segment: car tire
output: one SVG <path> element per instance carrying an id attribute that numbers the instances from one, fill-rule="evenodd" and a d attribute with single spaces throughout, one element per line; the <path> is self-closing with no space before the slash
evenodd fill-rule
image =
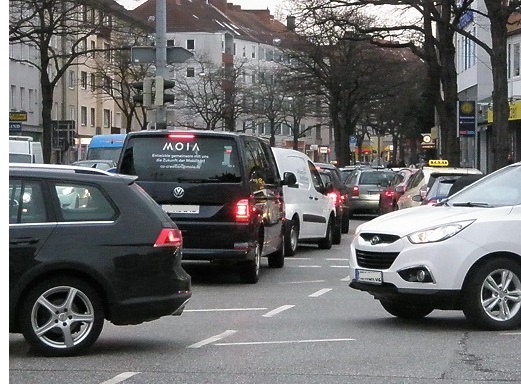
<path id="1" fill-rule="evenodd" d="M 334 218 L 330 217 L 327 225 L 326 234 L 324 238 L 319 240 L 318 245 L 319 249 L 330 249 L 332 248 L 333 240 L 333 222 Z"/>
<path id="2" fill-rule="evenodd" d="M 343 214 L 342 219 L 342 232 L 343 234 L 347 234 L 349 231 L 350 223 L 349 214 Z"/>
<path id="3" fill-rule="evenodd" d="M 332 243 L 333 244 L 337 245 L 341 243 L 342 229 L 342 224 L 341 220 L 337 221 L 335 218 L 333 226 Z"/>
<path id="4" fill-rule="evenodd" d="M 287 220 L 285 224 L 286 224 L 285 245 L 285 256 L 294 256 L 296 252 L 298 247 L 299 229 L 299 225 L 298 220 Z"/>
<path id="5" fill-rule="evenodd" d="M 32 288 L 23 299 L 23 303 L 20 313 L 20 322 L 21 330 L 25 338 L 35 351 L 45 356 L 56 357 L 77 355 L 89 347 L 98 339 L 104 324 L 104 309 L 99 295 L 90 285 L 79 279 L 71 277 L 60 277 L 46 280 Z"/>
<path id="6" fill-rule="evenodd" d="M 257 241 L 254 251 L 255 253 L 254 260 L 248 262 L 243 265 L 240 272 L 240 279 L 242 283 L 247 284 L 256 284 L 259 279 L 260 267 L 261 251 L 261 247 L 259 242 Z"/>
<path id="7" fill-rule="evenodd" d="M 402 319 L 413 320 L 421 319 L 428 315 L 433 311 L 433 307 L 425 306 L 409 305 L 401 303 L 385 300 L 380 300 L 380 303 L 385 310 L 390 314 L 394 316 Z"/>
<path id="8" fill-rule="evenodd" d="M 498 258 L 496 259 L 489 259 L 474 269 L 468 277 L 463 288 L 463 311 L 467 319 L 477 327 L 487 330 L 510 330 L 519 327 L 521 323 L 521 265 L 517 262 L 507 258 Z"/>
<path id="9" fill-rule="evenodd" d="M 281 232 L 281 236 L 282 236 L 280 248 L 276 251 L 268 256 L 268 266 L 271 268 L 281 268 L 284 266 L 285 246 L 285 229 L 286 228 L 282 227 Z"/>

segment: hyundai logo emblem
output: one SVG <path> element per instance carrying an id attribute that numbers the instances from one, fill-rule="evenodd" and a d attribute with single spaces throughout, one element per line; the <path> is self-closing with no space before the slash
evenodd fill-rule
<path id="1" fill-rule="evenodd" d="M 370 243 L 371 245 L 375 245 L 380 243 L 381 241 L 380 237 L 376 235 L 372 237 Z"/>
<path id="2" fill-rule="evenodd" d="M 179 198 L 183 197 L 185 191 L 184 190 L 182 187 L 176 187 L 173 191 L 172 193 L 174 197 Z"/>

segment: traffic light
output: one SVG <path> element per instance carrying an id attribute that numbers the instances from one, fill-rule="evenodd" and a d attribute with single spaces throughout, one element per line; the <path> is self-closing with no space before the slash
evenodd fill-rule
<path id="1" fill-rule="evenodd" d="M 174 102 L 175 98 L 174 94 L 166 93 L 165 94 L 165 90 L 172 89 L 175 85 L 175 81 L 171 80 L 166 80 L 161 76 L 155 76 L 154 105 L 157 106 L 161 106 L 165 104 L 165 103 L 169 103 Z"/>
<path id="2" fill-rule="evenodd" d="M 140 93 L 133 96 L 134 103 L 142 104 L 144 107 L 148 107 L 152 106 L 152 99 L 153 93 L 152 91 L 154 79 L 147 76 L 142 82 L 135 82 L 130 85 Z"/>

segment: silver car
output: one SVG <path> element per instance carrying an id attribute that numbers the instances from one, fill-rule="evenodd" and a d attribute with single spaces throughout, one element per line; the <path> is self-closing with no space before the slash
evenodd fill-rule
<path id="1" fill-rule="evenodd" d="M 379 203 L 380 193 L 391 184 L 392 180 L 396 177 L 396 173 L 392 170 L 379 168 L 361 168 L 353 171 L 348 177 L 345 182 L 348 188 L 348 196 L 350 217 L 356 214 L 365 213 L 377 215 L 379 211 Z"/>

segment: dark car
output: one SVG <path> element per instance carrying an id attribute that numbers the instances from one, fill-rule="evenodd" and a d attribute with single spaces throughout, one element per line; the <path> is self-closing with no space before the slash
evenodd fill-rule
<path id="1" fill-rule="evenodd" d="M 350 216 L 358 214 L 372 214 L 374 215 L 379 213 L 379 204 L 381 192 L 390 185 L 395 178 L 396 174 L 394 171 L 383 168 L 360 168 L 352 172 L 347 178 L 345 183 L 348 189 L 348 200 Z"/>
<path id="2" fill-rule="evenodd" d="M 273 153 L 268 142 L 258 137 L 228 132 L 173 130 L 150 130 L 127 133 L 117 172 L 138 176 L 138 182 L 176 223 L 183 232 L 183 260 L 204 260 L 238 266 L 241 282 L 254 284 L 258 282 L 261 256 L 267 256 L 269 268 L 281 268 L 284 264 L 284 206 L 282 192 L 282 184 Z"/>
<path id="3" fill-rule="evenodd" d="M 135 177 L 116 175 L 90 168 L 66 166 L 9 164 L 9 329 L 11 333 L 21 333 L 36 351 L 47 356 L 68 356 L 82 352 L 96 341 L 106 320 L 116 325 L 137 324 L 171 315 L 180 315 L 191 296 L 191 278 L 181 266 L 182 248 L 182 234 L 175 224 L 161 209 L 135 182 Z M 60 189 L 74 189 L 80 200 L 78 206 L 62 205 Z"/>
<path id="4" fill-rule="evenodd" d="M 426 195 L 422 200 L 420 196 L 414 196 L 413 199 L 417 199 L 423 205 L 433 205 L 438 203 L 455 193 L 457 191 L 472 183 L 482 177 L 484 176 L 480 174 L 463 175 L 459 174 L 457 175 L 433 175 L 431 184 Z M 460 183 L 460 179 L 464 179 Z M 456 186 L 453 190 L 454 184 Z"/>
<path id="5" fill-rule="evenodd" d="M 380 193 L 379 208 L 379 213 L 380 215 L 397 210 L 398 210 L 397 202 L 403 193 L 406 187 L 407 183 L 411 177 L 418 170 L 411 168 L 405 168 L 395 171 L 396 175 L 395 179 L 391 183 L 391 185 L 386 188 Z"/>
<path id="6" fill-rule="evenodd" d="M 337 213 L 337 216 L 340 223 L 340 232 L 345 234 L 349 232 L 349 207 L 347 186 L 339 179 L 337 174 L 331 170 L 322 168 L 318 170 L 325 185 L 329 183 L 333 186 L 333 192 L 328 193 L 328 197 L 334 202 Z"/>
<path id="7" fill-rule="evenodd" d="M 110 159 L 104 160 L 98 159 L 100 160 L 81 160 L 71 163 L 72 164 L 70 165 L 87 167 L 99 169 L 107 171 L 111 169 L 116 168 L 117 165 L 115 161 Z"/>

